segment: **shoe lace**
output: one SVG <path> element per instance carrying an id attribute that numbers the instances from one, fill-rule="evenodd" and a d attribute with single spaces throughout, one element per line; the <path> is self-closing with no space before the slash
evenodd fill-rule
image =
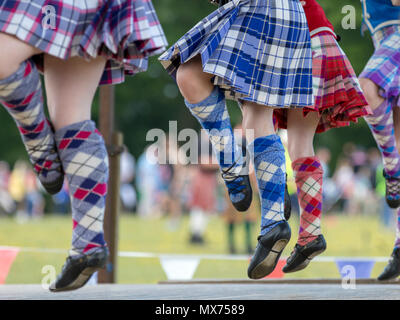
<path id="1" fill-rule="evenodd" d="M 245 189 L 244 180 L 243 176 L 239 175 L 236 175 L 231 172 L 231 169 L 235 167 L 237 165 L 237 161 L 236 161 L 227 169 L 223 170 L 221 175 L 222 175 L 223 180 L 224 180 L 230 194 L 236 194 L 240 193 Z"/>
<path id="2" fill-rule="evenodd" d="M 295 245 L 293 249 L 290 254 L 290 256 L 293 256 L 294 255 L 296 251 L 300 249 L 300 245 L 296 244 Z"/>
<path id="3" fill-rule="evenodd" d="M 391 194 L 396 195 L 400 193 L 400 177 L 396 177 L 388 175 L 384 169 L 383 171 L 383 175 L 386 180 L 387 189 L 389 194 Z"/>
<path id="4" fill-rule="evenodd" d="M 240 193 L 244 190 L 245 186 L 243 183 L 244 179 L 240 176 L 235 179 L 236 180 L 229 181 L 225 181 L 226 184 L 228 188 L 230 194 L 236 194 Z"/>
<path id="5" fill-rule="evenodd" d="M 53 145 L 45 144 L 40 144 L 42 145 L 27 146 L 27 152 L 31 159 L 33 160 L 32 154 L 39 152 L 44 155 L 48 153 L 52 154 L 56 153 L 56 151 L 52 151 Z M 53 167 L 47 169 L 47 171 L 51 172 L 52 171 L 58 171 L 62 172 L 61 166 L 51 166 Z M 47 159 L 45 155 L 44 157 L 40 157 L 35 159 L 34 162 L 42 162 L 44 163 Z M 61 164 L 61 160 L 57 156 L 52 162 L 57 164 Z M 40 166 L 39 167 L 42 169 Z"/>

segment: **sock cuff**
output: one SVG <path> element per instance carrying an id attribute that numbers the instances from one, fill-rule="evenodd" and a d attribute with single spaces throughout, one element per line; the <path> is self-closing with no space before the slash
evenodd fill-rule
<path id="1" fill-rule="evenodd" d="M 383 101 L 376 109 L 372 110 L 372 114 L 365 116 L 368 118 L 372 117 L 372 118 L 388 113 L 389 110 L 392 109 L 392 105 L 387 99 Z"/>
<path id="2" fill-rule="evenodd" d="M 35 66 L 28 60 L 26 60 L 21 63 L 16 71 L 12 74 L 6 78 L 0 80 L 0 86 L 2 85 L 11 83 L 17 81 L 17 80 L 22 78 L 26 75 L 30 73 Z"/>
<path id="3" fill-rule="evenodd" d="M 322 180 L 322 178 L 324 174 L 324 170 L 318 158 L 319 157 L 307 157 L 303 158 L 300 158 L 293 162 L 292 163 L 293 172 L 296 183 L 300 180 L 301 180 L 306 176 L 320 176 Z"/>
<path id="4" fill-rule="evenodd" d="M 267 149 L 271 152 L 285 152 L 285 150 L 281 140 L 279 136 L 275 134 L 272 135 L 270 135 L 257 138 L 250 143 L 249 143 L 247 147 L 249 152 L 255 158 L 260 154 L 264 153 Z"/>
<path id="5" fill-rule="evenodd" d="M 57 142 L 58 142 L 65 138 L 71 138 L 75 136 L 77 134 L 82 131 L 93 132 L 97 131 L 100 134 L 97 129 L 96 126 L 95 122 L 91 120 L 85 120 L 79 122 L 68 125 L 59 129 L 55 131 L 55 138 Z"/>
<path id="6" fill-rule="evenodd" d="M 209 96 L 203 100 L 197 103 L 189 103 L 185 98 L 185 103 L 188 108 L 190 109 L 195 108 L 201 106 L 214 105 L 226 98 L 225 97 L 224 94 L 221 89 L 217 86 L 215 86 L 213 90 Z"/>
<path id="7" fill-rule="evenodd" d="M 292 162 L 292 167 L 293 171 L 300 172 L 323 172 L 323 168 L 321 163 L 318 157 L 317 156 L 313 156 L 311 157 L 307 157 L 299 158 Z"/>
<path id="8" fill-rule="evenodd" d="M 90 120 L 86 120 L 81 122 L 75 123 L 62 128 L 56 131 L 54 135 L 56 143 L 60 156 L 69 150 L 76 150 L 80 148 L 84 143 L 86 147 L 96 145 L 100 148 L 103 144 L 105 149 L 105 143 L 103 138 L 101 134 L 97 128 L 94 122 Z"/>
<path id="9" fill-rule="evenodd" d="M 31 98 L 30 94 L 35 91 L 39 86 L 41 89 L 41 84 L 38 71 L 34 63 L 28 60 L 26 60 L 20 64 L 19 68 L 11 75 L 4 79 L 0 79 L 0 99 L 8 108 L 8 104 L 14 105 L 23 102 L 26 98 Z"/>

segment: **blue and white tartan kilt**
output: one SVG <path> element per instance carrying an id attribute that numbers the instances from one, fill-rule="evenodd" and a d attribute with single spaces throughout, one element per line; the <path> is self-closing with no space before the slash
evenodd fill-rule
<path id="1" fill-rule="evenodd" d="M 312 55 L 309 30 L 305 15 L 301 3 L 297 0 L 233 0 L 216 10 L 202 20 L 177 41 L 174 45 L 161 55 L 159 59 L 164 67 L 172 77 L 176 78 L 176 72 L 180 65 L 200 54 L 202 61 L 203 71 L 215 75 L 213 83 L 225 91 L 225 95 L 228 99 L 249 101 L 268 106 L 281 108 L 288 107 L 296 107 L 300 108 L 313 105 L 312 74 Z"/>
<path id="2" fill-rule="evenodd" d="M 87 1 L 43 0 L 1 0 L 0 5 L 0 32 L 10 34 L 48 54 L 64 60 L 77 56 L 89 60 L 103 55 L 108 60 L 100 84 L 114 84 L 124 82 L 124 75 L 132 75 L 147 70 L 148 57 L 163 52 L 168 44 L 151 0 L 95 0 Z M 43 54 L 34 59 L 38 66 L 42 71 Z"/>

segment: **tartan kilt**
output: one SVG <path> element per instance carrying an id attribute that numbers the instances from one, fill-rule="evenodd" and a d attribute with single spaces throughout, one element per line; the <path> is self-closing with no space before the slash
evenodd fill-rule
<path id="1" fill-rule="evenodd" d="M 72 1 L 50 0 L 34 0 L 26 1 L 5 0 L 0 2 L 0 32 L 10 34 L 48 54 L 64 60 L 77 56 L 88 60 L 104 55 L 108 60 L 100 84 L 113 84 L 123 82 L 125 74 L 132 75 L 147 70 L 147 57 L 163 52 L 167 44 L 164 34 L 156 14 L 151 0 L 114 0 Z M 34 58 L 40 70 L 43 70 L 43 55 Z"/>
<path id="2" fill-rule="evenodd" d="M 350 122 L 357 122 L 358 118 L 372 113 L 363 93 L 357 77 L 347 57 L 336 41 L 335 37 L 330 33 L 324 32 L 317 34 L 311 38 L 311 45 L 313 53 L 313 87 L 315 102 L 313 107 L 303 109 L 304 116 L 313 111 L 320 113 L 320 120 L 316 132 L 321 133 L 333 128 L 341 127 L 350 125 Z M 275 122 L 280 129 L 287 129 L 287 110 L 274 110 L 274 117 Z"/>
<path id="3" fill-rule="evenodd" d="M 310 44 L 310 35 L 304 11 L 301 4 L 298 0 L 232 0 L 203 19 L 177 41 L 173 46 L 160 56 L 159 60 L 170 75 L 175 78 L 178 67 L 196 56 L 200 55 L 204 72 L 214 75 L 213 83 L 223 89 L 227 98 L 240 101 L 249 101 L 268 106 L 280 108 L 309 106 L 313 104 L 312 85 L 312 56 Z"/>
<path id="4" fill-rule="evenodd" d="M 362 72 L 359 77 L 369 79 L 375 83 L 379 88 L 379 93 L 384 99 L 394 100 L 397 106 L 400 106 L 399 95 L 400 97 L 400 25 L 393 25 L 377 30 L 372 36 L 375 48 L 375 51 Z"/>

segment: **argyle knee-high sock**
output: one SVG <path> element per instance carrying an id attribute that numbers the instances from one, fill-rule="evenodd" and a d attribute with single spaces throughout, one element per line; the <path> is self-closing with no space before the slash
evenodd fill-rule
<path id="1" fill-rule="evenodd" d="M 208 98 L 198 103 L 192 104 L 187 101 L 184 102 L 192 114 L 199 122 L 203 128 L 207 131 L 217 159 L 220 165 L 222 172 L 225 172 L 224 178 L 227 188 L 234 192 L 230 192 L 230 200 L 235 203 L 243 199 L 244 195 L 240 192 L 234 191 L 237 186 L 238 180 L 243 178 L 236 178 L 241 172 L 243 168 L 245 159 L 242 154 L 242 149 L 236 144 L 225 99 L 224 93 L 216 86 Z"/>
<path id="2" fill-rule="evenodd" d="M 23 142 L 40 181 L 48 184 L 56 181 L 63 176 L 63 172 L 60 160 L 57 151 L 53 131 L 44 113 L 43 106 L 42 88 L 38 72 L 34 64 L 29 60 L 22 63 L 17 71 L 9 77 L 0 81 L 0 101 L 15 121 L 19 129 Z"/>
<path id="3" fill-rule="evenodd" d="M 322 210 L 322 194 L 323 172 L 323 168 L 317 156 L 300 158 L 292 162 L 292 166 L 294 173 L 299 203 L 301 211 L 300 216 L 300 220 L 299 237 L 297 243 L 302 246 L 303 246 L 317 238 L 321 233 L 321 223 L 320 219 Z"/>
<path id="4" fill-rule="evenodd" d="M 264 235 L 279 223 L 285 220 L 284 215 L 284 204 L 285 182 L 286 169 L 285 164 L 285 151 L 279 136 L 275 135 L 256 138 L 253 142 L 249 144 L 248 148 L 254 162 L 254 166 L 256 175 L 261 203 L 261 235 Z"/>
<path id="5" fill-rule="evenodd" d="M 371 130 L 379 148 L 382 154 L 385 171 L 389 176 L 396 177 L 400 177 L 400 156 L 396 146 L 396 142 L 394 133 L 393 112 L 391 103 L 386 99 L 378 108 L 374 110 L 372 115 L 366 116 L 364 117 L 368 124 Z"/>
<path id="6" fill-rule="evenodd" d="M 97 129 L 94 122 L 89 120 L 73 124 L 56 131 L 55 135 L 61 160 L 64 168 L 69 186 L 69 190 L 71 199 L 73 226 L 72 247 L 70 251 L 70 255 L 81 254 L 81 253 L 88 254 L 93 252 L 98 248 L 106 245 L 104 238 L 103 226 L 103 222 L 108 179 L 108 160 L 107 153 L 104 141 L 101 135 Z"/>

